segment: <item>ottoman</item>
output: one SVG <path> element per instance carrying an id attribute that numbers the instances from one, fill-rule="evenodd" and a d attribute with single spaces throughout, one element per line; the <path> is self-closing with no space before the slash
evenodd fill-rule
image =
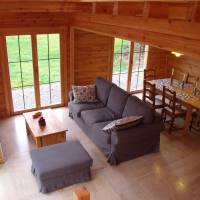
<path id="1" fill-rule="evenodd" d="M 62 143 L 41 148 L 32 150 L 30 154 L 32 161 L 32 172 L 35 176 L 41 193 L 46 193 L 80 182 L 89 181 L 91 178 L 90 168 L 91 168 L 93 162 L 91 158 L 87 152 L 82 146 L 79 141 L 75 141 L 67 141 L 66 143 Z"/>

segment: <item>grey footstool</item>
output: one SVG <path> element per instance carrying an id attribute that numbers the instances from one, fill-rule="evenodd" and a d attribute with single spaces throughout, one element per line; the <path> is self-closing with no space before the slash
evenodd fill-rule
<path id="1" fill-rule="evenodd" d="M 91 179 L 91 175 L 90 170 L 93 161 L 87 152 L 78 141 L 68 141 L 64 143 L 48 146 L 43 148 L 35 149 L 31 151 L 32 166 L 32 172 L 36 177 L 39 187 L 40 191 L 44 193 L 50 192 L 70 185 L 81 182 L 88 181 Z"/>

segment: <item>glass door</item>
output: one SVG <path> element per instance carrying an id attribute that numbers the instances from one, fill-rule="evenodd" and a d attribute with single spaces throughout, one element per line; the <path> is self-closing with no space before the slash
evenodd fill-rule
<path id="1" fill-rule="evenodd" d="M 31 36 L 29 35 L 17 35 L 13 36 L 6 36 L 7 51 L 8 57 L 8 62 L 10 78 L 13 107 L 14 112 L 30 109 L 36 108 L 35 94 L 34 79 L 33 68 L 32 51 Z"/>
<path id="2" fill-rule="evenodd" d="M 61 69 L 60 60 L 60 34 L 36 34 L 32 35 L 18 35 L 6 36 L 6 40 L 9 70 L 13 111 L 14 113 L 18 112 L 22 112 L 27 110 L 40 109 L 46 107 L 50 107 L 53 105 L 59 105 L 62 103 L 61 94 L 61 78 L 60 67 Z"/>
<path id="3" fill-rule="evenodd" d="M 61 102 L 61 84 L 60 63 L 60 35 L 58 34 L 38 34 L 37 37 L 37 43 L 38 61 L 39 75 L 39 79 L 40 97 L 41 107 L 58 104 L 62 103 Z"/>

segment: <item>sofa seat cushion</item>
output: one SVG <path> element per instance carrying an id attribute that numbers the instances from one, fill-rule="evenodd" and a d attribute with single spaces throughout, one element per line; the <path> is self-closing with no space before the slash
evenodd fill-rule
<path id="1" fill-rule="evenodd" d="M 96 109 L 84 111 L 81 112 L 81 116 L 83 120 L 86 124 L 91 125 L 95 123 L 107 121 L 116 119 L 116 115 L 109 109 L 105 107 L 103 108 Z"/>
<path id="2" fill-rule="evenodd" d="M 139 115 L 143 116 L 143 122 L 146 123 L 152 123 L 154 118 L 155 112 L 151 107 L 151 106 L 139 99 L 138 97 L 134 96 L 129 96 L 129 98 L 128 99 L 122 115 L 124 117 L 131 116 L 135 116 Z"/>
<path id="3" fill-rule="evenodd" d="M 120 118 L 121 118 L 122 114 L 123 111 L 127 100 L 129 95 L 128 93 L 115 85 L 113 85 L 111 89 L 107 104 L 107 107 L 114 112 L 117 117 Z"/>
<path id="4" fill-rule="evenodd" d="M 74 113 L 74 115 L 75 113 L 77 117 L 81 117 L 81 112 L 85 110 L 90 110 L 104 107 L 103 103 L 99 102 L 89 103 L 78 103 L 78 104 L 73 102 L 69 102 L 68 105 L 70 112 Z"/>
<path id="5" fill-rule="evenodd" d="M 97 146 L 101 148 L 105 154 L 105 155 L 109 155 L 110 151 L 111 135 L 104 132 L 103 132 L 102 128 L 106 126 L 108 124 L 112 122 L 112 119 L 111 121 L 107 121 L 103 122 L 95 123 L 92 125 L 92 132 L 93 132 L 91 136 L 92 140 L 97 144 Z"/>
<path id="6" fill-rule="evenodd" d="M 109 96 L 110 90 L 113 84 L 109 81 L 100 77 L 97 77 L 96 82 L 96 91 L 97 97 L 105 106 L 107 102 Z"/>

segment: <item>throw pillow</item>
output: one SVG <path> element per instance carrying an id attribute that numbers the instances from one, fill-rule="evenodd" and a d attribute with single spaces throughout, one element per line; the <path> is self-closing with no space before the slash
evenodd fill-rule
<path id="1" fill-rule="evenodd" d="M 73 102 L 74 101 L 76 103 L 94 102 L 96 102 L 97 101 L 96 96 L 96 90 L 95 85 L 87 85 L 85 86 L 72 86 L 72 90 L 74 98 Z"/>
<path id="2" fill-rule="evenodd" d="M 126 117 L 119 119 L 113 121 L 107 125 L 102 129 L 104 132 L 108 132 L 109 134 L 112 130 L 117 129 L 115 130 L 120 130 L 135 126 L 141 123 L 143 119 L 143 116 L 128 116 L 130 117 Z"/>

